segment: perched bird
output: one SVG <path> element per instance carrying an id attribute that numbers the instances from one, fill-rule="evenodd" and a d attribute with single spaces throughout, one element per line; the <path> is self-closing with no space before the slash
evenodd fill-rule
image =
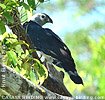
<path id="1" fill-rule="evenodd" d="M 49 58 L 51 62 L 59 67 L 64 68 L 64 69 L 69 75 L 72 81 L 77 84 L 82 84 L 83 86 L 83 82 L 80 76 L 78 75 L 75 65 L 73 58 L 72 58 L 70 50 L 68 48 L 58 35 L 57 35 L 51 30 L 47 28 L 42 28 L 43 25 L 47 23 L 53 23 L 52 19 L 46 14 L 44 13 L 38 13 L 33 16 L 32 17 L 29 22 L 25 22 L 23 25 L 23 27 L 26 31 L 35 47 L 38 51 L 42 52 L 42 54 L 47 58 L 45 59 Z"/>

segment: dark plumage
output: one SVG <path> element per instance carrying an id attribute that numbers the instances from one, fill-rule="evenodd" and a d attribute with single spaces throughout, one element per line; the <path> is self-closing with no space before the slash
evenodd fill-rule
<path id="1" fill-rule="evenodd" d="M 77 84 L 83 84 L 83 82 L 80 76 L 78 75 L 76 70 L 74 61 L 68 48 L 58 36 L 51 30 L 47 28 L 43 28 L 38 24 L 34 21 L 34 22 L 32 21 L 31 21 L 24 23 L 23 28 L 24 26 L 24 28 L 27 32 L 36 49 L 43 52 L 43 53 L 52 57 L 53 59 L 53 63 L 58 66 L 62 68 L 64 68 L 64 69 L 69 75 L 72 81 Z"/>

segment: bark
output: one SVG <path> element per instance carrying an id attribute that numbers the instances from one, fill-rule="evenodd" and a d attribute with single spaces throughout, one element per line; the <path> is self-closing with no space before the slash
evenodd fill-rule
<path id="1" fill-rule="evenodd" d="M 49 71 L 49 75 L 47 79 L 44 81 L 43 86 L 52 91 L 53 92 L 63 95 L 72 97 L 72 96 L 66 88 L 63 82 L 64 74 L 61 70 L 60 72 L 58 71 L 57 71 L 53 65 L 49 65 L 47 66 Z"/>
<path id="2" fill-rule="evenodd" d="M 16 98 L 19 99 L 32 99 L 36 100 L 37 99 L 44 100 L 48 100 L 48 99 L 52 100 L 54 99 L 59 100 L 61 98 L 62 98 L 61 100 L 65 100 L 72 99 L 71 97 L 63 96 L 57 94 L 50 91 L 42 86 L 38 86 L 34 84 L 23 76 L 18 73 L 11 68 L 5 65 L 1 64 L 0 65 L 0 87 L 4 90 L 10 94 L 10 99 L 13 99 L 13 96 L 16 100 Z M 2 99 L 6 97 L 2 96 Z"/>

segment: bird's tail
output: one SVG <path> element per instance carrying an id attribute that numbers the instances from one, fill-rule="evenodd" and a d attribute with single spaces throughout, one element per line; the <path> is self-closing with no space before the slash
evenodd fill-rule
<path id="1" fill-rule="evenodd" d="M 82 79 L 75 70 L 74 72 L 71 71 L 66 72 L 70 75 L 69 76 L 73 82 L 77 84 L 81 84 L 84 85 Z"/>

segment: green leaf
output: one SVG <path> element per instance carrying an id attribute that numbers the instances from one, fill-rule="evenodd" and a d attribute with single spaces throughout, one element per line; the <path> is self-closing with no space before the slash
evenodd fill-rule
<path id="1" fill-rule="evenodd" d="M 42 84 L 47 77 L 48 76 L 48 72 L 45 66 L 41 64 L 39 60 L 35 59 L 33 59 L 37 62 L 33 64 L 33 68 L 34 68 L 37 74 L 38 80 L 39 78 L 40 86 Z"/>
<path id="2" fill-rule="evenodd" d="M 25 9 L 30 11 L 30 7 L 25 3 L 24 2 L 20 2 L 20 4 L 21 6 L 22 4 Z"/>
<path id="3" fill-rule="evenodd" d="M 2 95 L 8 95 L 9 97 L 9 93 L 4 90 L 0 88 L 0 95 L 4 96 Z M 1 98 L 1 100 L 2 100 L 2 99 Z"/>
<path id="4" fill-rule="evenodd" d="M 18 45 L 20 45 L 24 44 L 28 46 L 29 48 L 29 45 L 23 41 L 21 39 L 20 41 L 12 42 L 14 43 L 10 44 L 10 48 L 12 49 Z"/>
<path id="5" fill-rule="evenodd" d="M 8 58 L 9 58 L 13 66 L 16 67 L 17 63 L 17 57 L 15 52 L 11 51 L 7 51 Z"/>
<path id="6" fill-rule="evenodd" d="M 18 2 L 17 4 L 16 0 L 12 1 L 14 0 L 9 1 L 11 0 L 8 1 L 10 2 L 6 1 L 9 2 L 5 4 L 7 5 L 5 6 L 14 8 L 18 6 Z"/>
<path id="7" fill-rule="evenodd" d="M 31 65 L 29 63 L 25 62 L 22 64 L 22 66 L 20 74 L 25 75 L 27 77 L 31 76 L 30 75 Z"/>
<path id="8" fill-rule="evenodd" d="M 43 0 L 37 0 L 42 3 L 45 1 Z"/>
<path id="9" fill-rule="evenodd" d="M 7 7 L 5 5 L 0 3 L 0 6 L 4 9 Z"/>
<path id="10" fill-rule="evenodd" d="M 20 73 L 20 71 L 17 65 L 15 68 L 14 68 L 16 72 Z"/>
<path id="11" fill-rule="evenodd" d="M 30 49 L 29 52 L 30 53 L 36 52 L 38 50 L 32 49 Z"/>
<path id="12" fill-rule="evenodd" d="M 33 71 L 31 71 L 30 74 L 30 79 L 33 83 L 38 84 L 40 82 L 35 78 L 37 77 Z"/>
<path id="13" fill-rule="evenodd" d="M 11 33 L 6 33 L 4 34 L 3 35 L 3 39 L 7 38 L 12 39 L 17 39 L 17 36 L 15 34 Z"/>
<path id="14" fill-rule="evenodd" d="M 31 8 L 34 9 L 35 7 L 35 0 L 27 0 L 28 3 Z"/>
<path id="15" fill-rule="evenodd" d="M 0 20 L 0 35 L 4 34 L 6 31 L 5 25 L 3 21 Z"/>
<path id="16" fill-rule="evenodd" d="M 10 14 L 9 12 L 4 12 L 3 15 L 7 20 L 9 22 L 14 23 L 14 19 L 13 18 Z"/>
<path id="17" fill-rule="evenodd" d="M 4 3 L 5 4 L 6 4 L 11 1 L 9 0 L 5 0 Z"/>

